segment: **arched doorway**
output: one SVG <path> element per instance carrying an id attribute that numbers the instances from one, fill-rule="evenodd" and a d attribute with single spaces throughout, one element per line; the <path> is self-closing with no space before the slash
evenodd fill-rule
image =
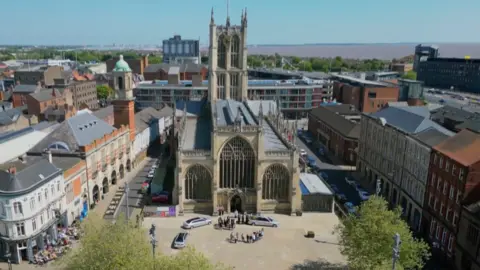
<path id="1" fill-rule="evenodd" d="M 92 193 L 92 197 L 95 203 L 96 202 L 99 200 L 99 186 L 97 185 L 96 184 L 93 188 Z"/>
<path id="2" fill-rule="evenodd" d="M 116 185 L 117 181 L 116 176 L 117 178 L 116 173 L 116 171 L 114 170 L 111 175 L 111 181 L 112 185 Z"/>
<path id="3" fill-rule="evenodd" d="M 124 166 L 122 163 L 119 168 L 120 179 L 123 179 L 124 175 Z"/>
<path id="4" fill-rule="evenodd" d="M 267 167 L 263 176 L 262 185 L 262 199 L 266 200 L 287 201 L 289 200 L 290 174 L 287 168 L 280 164 L 274 164 Z"/>
<path id="5" fill-rule="evenodd" d="M 248 142 L 244 139 L 237 136 L 228 141 L 223 148 L 220 157 L 220 188 L 254 188 L 255 178 L 255 152 Z"/>
<path id="6" fill-rule="evenodd" d="M 127 172 L 130 172 L 131 170 L 131 163 L 130 159 L 128 159 L 126 164 Z"/>
<path id="7" fill-rule="evenodd" d="M 241 197 L 237 194 L 235 194 L 230 200 L 230 212 L 234 212 L 237 211 L 241 213 L 243 212 L 242 205 L 242 201 Z"/>
<path id="8" fill-rule="evenodd" d="M 109 193 L 108 192 L 109 188 L 108 183 L 108 179 L 105 177 L 103 180 L 102 184 L 102 188 L 103 194 Z"/>
<path id="9" fill-rule="evenodd" d="M 207 201 L 211 200 L 212 196 L 212 190 L 211 185 L 212 181 L 212 177 L 209 171 L 205 167 L 201 165 L 197 164 L 190 166 L 187 170 L 185 177 L 185 199 L 190 200 L 203 201 Z"/>

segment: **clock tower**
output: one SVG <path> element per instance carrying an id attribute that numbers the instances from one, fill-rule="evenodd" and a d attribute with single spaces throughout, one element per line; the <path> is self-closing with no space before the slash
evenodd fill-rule
<path id="1" fill-rule="evenodd" d="M 122 55 L 120 55 L 120 59 L 118 60 L 112 73 L 113 75 L 114 84 L 115 100 L 113 101 L 114 111 L 114 125 L 117 129 L 122 125 L 128 125 L 130 130 L 130 140 L 133 142 L 135 138 L 135 119 L 133 89 L 133 79 L 132 72 L 127 62 L 124 60 Z"/>

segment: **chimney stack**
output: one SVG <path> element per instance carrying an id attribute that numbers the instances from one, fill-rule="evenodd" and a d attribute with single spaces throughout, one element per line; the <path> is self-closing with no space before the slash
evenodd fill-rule
<path id="1" fill-rule="evenodd" d="M 17 174 L 16 173 L 16 167 L 12 165 L 12 166 L 9 167 L 8 172 L 13 175 Z"/>

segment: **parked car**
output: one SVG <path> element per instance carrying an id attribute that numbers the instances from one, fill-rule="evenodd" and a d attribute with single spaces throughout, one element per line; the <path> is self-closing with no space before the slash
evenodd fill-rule
<path id="1" fill-rule="evenodd" d="M 154 163 L 151 167 L 152 170 L 155 170 L 158 166 L 158 164 Z"/>
<path id="2" fill-rule="evenodd" d="M 335 193 L 339 193 L 339 190 L 337 186 L 333 184 L 329 186 L 331 187 L 331 188 Z"/>
<path id="3" fill-rule="evenodd" d="M 355 182 L 354 186 L 357 191 L 357 192 L 364 191 L 364 189 L 360 184 L 356 183 Z"/>
<path id="4" fill-rule="evenodd" d="M 328 174 L 324 172 L 320 172 L 320 177 L 324 179 L 324 180 L 328 180 Z"/>
<path id="5" fill-rule="evenodd" d="M 207 225 L 209 225 L 212 223 L 211 219 L 200 217 L 195 217 L 184 222 L 182 226 L 182 227 L 186 229 L 190 229 L 199 227 Z"/>
<path id="6" fill-rule="evenodd" d="M 153 172 L 148 172 L 150 173 L 146 176 L 149 178 L 153 178 L 155 174 L 153 173 L 155 172 L 151 173 Z"/>
<path id="7" fill-rule="evenodd" d="M 370 198 L 370 194 L 368 192 L 361 190 L 363 191 L 360 191 L 358 192 L 361 200 L 364 201 L 368 200 Z"/>
<path id="8" fill-rule="evenodd" d="M 354 186 L 352 187 L 356 187 L 356 183 L 354 178 L 350 176 L 346 176 L 345 179 L 345 180 L 348 184 Z"/>
<path id="9" fill-rule="evenodd" d="M 313 167 L 317 166 L 316 165 L 316 159 L 314 157 L 310 156 L 307 155 L 306 157 L 308 166 Z"/>
<path id="10" fill-rule="evenodd" d="M 256 217 L 256 218 L 249 220 L 249 224 L 253 226 L 264 226 L 277 227 L 279 226 L 279 222 L 278 222 L 273 219 L 269 217 Z"/>
<path id="11" fill-rule="evenodd" d="M 341 193 L 337 193 L 335 196 L 337 199 L 338 200 L 341 202 L 346 202 L 347 200 L 347 198 L 345 194 Z"/>
<path id="12" fill-rule="evenodd" d="M 306 150 L 304 149 L 300 149 L 300 156 L 306 156 L 307 154 Z"/>
<path id="13" fill-rule="evenodd" d="M 353 203 L 349 202 L 346 202 L 345 204 L 344 202 L 344 206 L 349 214 L 355 214 L 356 212 L 355 205 L 354 207 Z"/>
<path id="14" fill-rule="evenodd" d="M 155 203 L 161 203 L 165 204 L 168 203 L 169 199 L 169 192 L 165 191 L 161 191 L 155 194 L 152 194 L 152 202 Z"/>
<path id="15" fill-rule="evenodd" d="M 186 247 L 186 241 L 188 237 L 189 234 L 186 232 L 182 232 L 178 234 L 177 235 L 174 239 L 173 247 L 176 248 L 182 248 Z"/>

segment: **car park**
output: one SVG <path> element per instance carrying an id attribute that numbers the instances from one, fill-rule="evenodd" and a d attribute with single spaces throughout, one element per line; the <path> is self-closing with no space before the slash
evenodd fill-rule
<path id="1" fill-rule="evenodd" d="M 202 217 L 196 217 L 185 221 L 182 226 L 182 227 L 186 229 L 190 229 L 199 227 L 212 224 L 212 223 L 211 219 Z"/>
<path id="2" fill-rule="evenodd" d="M 279 226 L 279 222 L 278 222 L 273 219 L 269 217 L 268 217 L 258 216 L 260 217 L 251 218 L 253 219 L 249 220 L 249 224 L 253 226 L 262 226 L 277 227 Z"/>
<path id="3" fill-rule="evenodd" d="M 368 192 L 361 190 L 363 191 L 360 191 L 358 192 L 361 200 L 364 201 L 368 200 L 370 198 L 370 194 Z"/>
<path id="4" fill-rule="evenodd" d="M 329 186 L 331 187 L 331 188 L 335 193 L 339 193 L 339 190 L 337 186 L 333 184 Z"/>
<path id="5" fill-rule="evenodd" d="M 153 178 L 155 174 L 151 172 L 149 172 L 147 176 L 147 178 Z"/>
<path id="6" fill-rule="evenodd" d="M 178 234 L 177 234 L 175 238 L 174 237 L 173 246 L 175 248 L 182 248 L 186 247 L 186 241 L 188 237 L 188 232 L 182 232 Z"/>
<path id="7" fill-rule="evenodd" d="M 348 213 L 351 214 L 355 214 L 356 212 L 355 205 L 354 207 L 353 203 L 349 202 L 345 202 L 347 203 L 344 203 L 344 206 Z"/>
<path id="8" fill-rule="evenodd" d="M 329 180 L 327 179 L 329 178 L 327 173 L 323 172 L 320 172 L 320 177 L 325 180 Z"/>
<path id="9" fill-rule="evenodd" d="M 345 194 L 341 193 L 337 193 L 336 195 L 335 193 L 335 196 L 337 199 L 338 200 L 341 202 L 346 202 L 347 200 L 347 198 Z"/>
<path id="10" fill-rule="evenodd" d="M 307 165 L 311 167 L 316 167 L 316 159 L 314 157 L 307 155 L 306 157 L 307 161 Z"/>
<path id="11" fill-rule="evenodd" d="M 355 188 L 356 184 L 355 180 L 354 178 L 350 176 L 346 176 L 345 179 L 345 180 L 348 184 L 354 186 Z"/>
<path id="12" fill-rule="evenodd" d="M 304 149 L 300 149 L 300 156 L 306 156 L 307 154 L 306 150 Z"/>

